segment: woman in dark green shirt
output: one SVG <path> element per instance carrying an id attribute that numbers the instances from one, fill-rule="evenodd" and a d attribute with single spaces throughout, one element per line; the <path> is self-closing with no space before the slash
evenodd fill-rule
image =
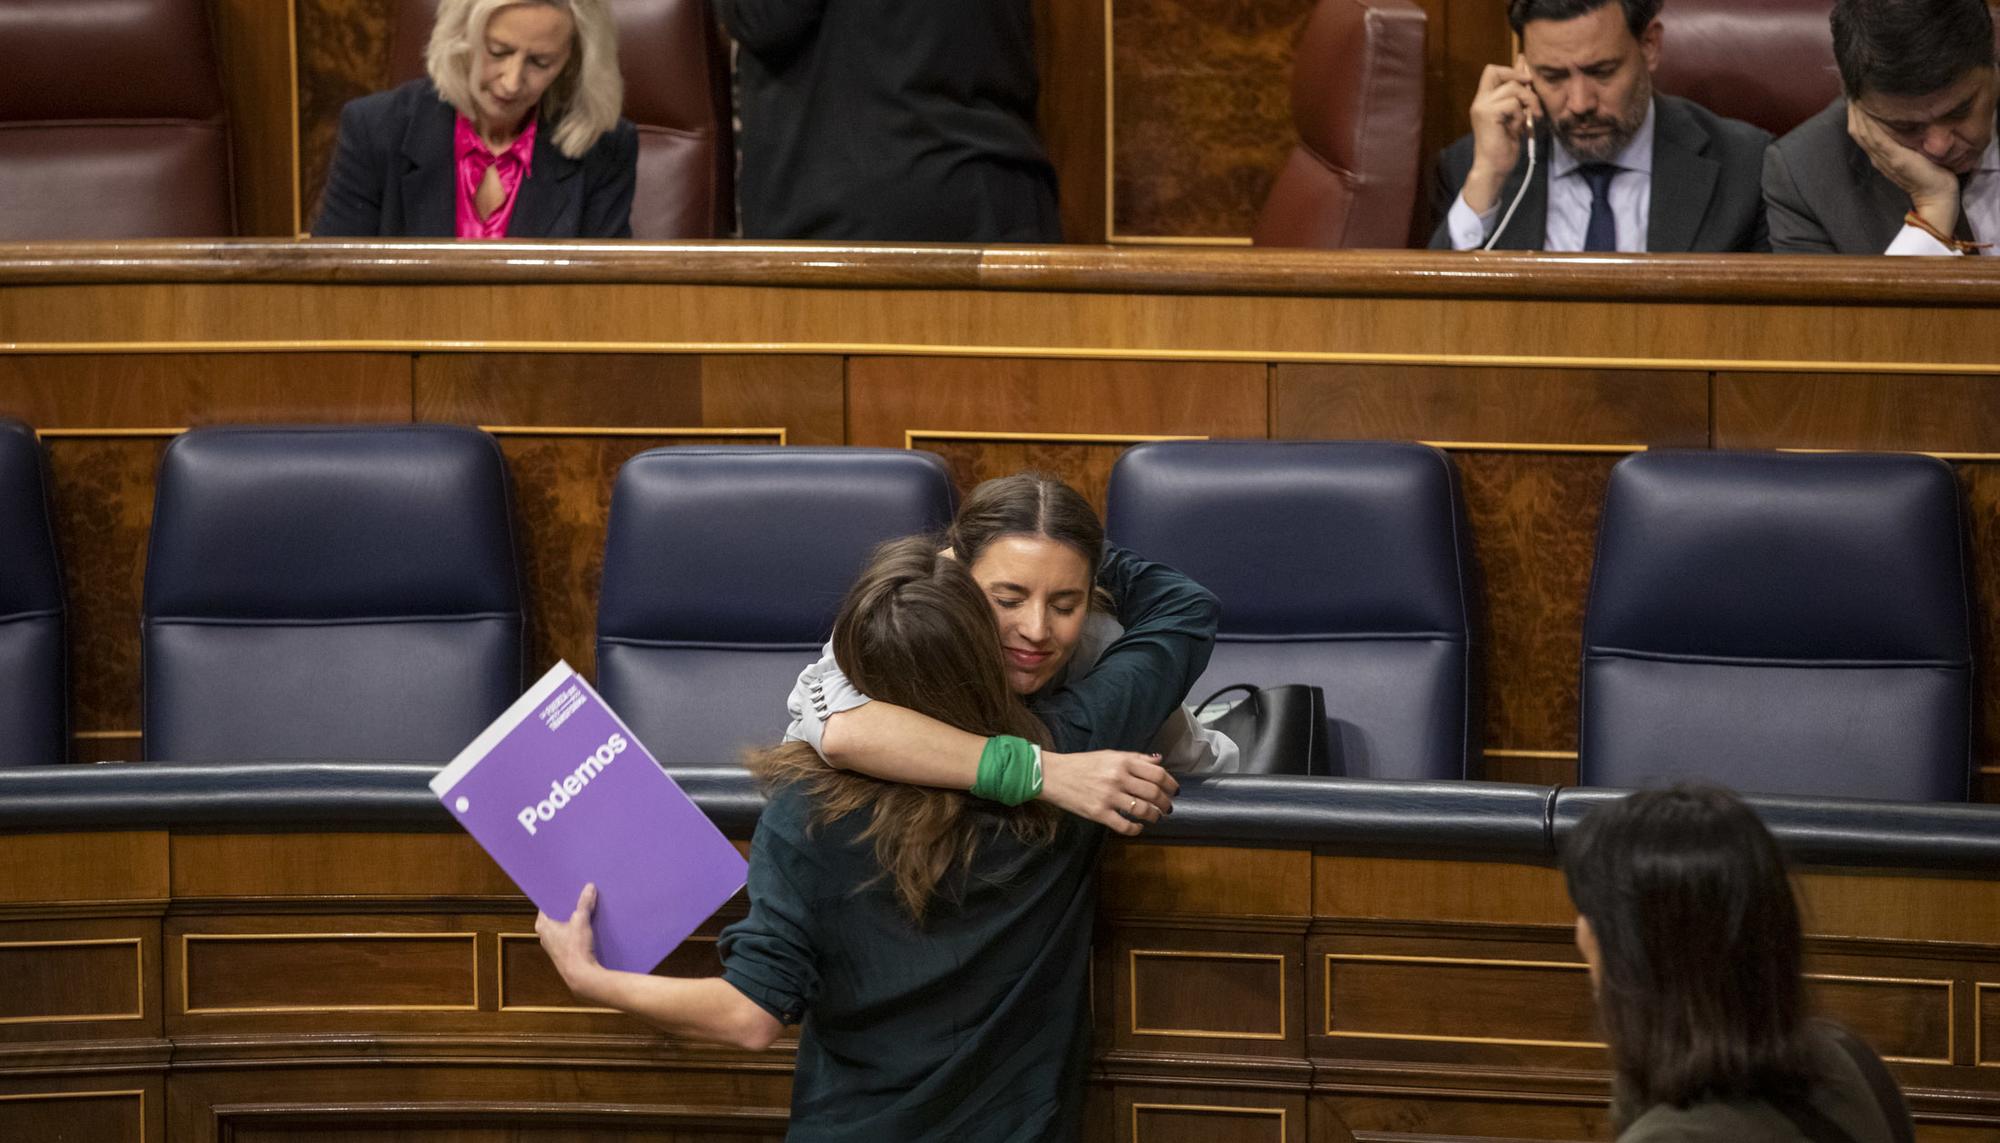
<path id="1" fill-rule="evenodd" d="M 1913 1129 L 1895 1084 L 1873 1051 L 1845 1031 L 1807 1019 L 1800 920 L 1782 856 L 1768 830 L 1739 799 L 1718 789 L 1686 787 L 1638 793 L 1591 811 L 1564 848 L 1562 863 L 1577 911 L 1576 944 L 1587 962 L 1614 1068 L 1618 1143 L 1908 1143 Z"/>
<path id="2" fill-rule="evenodd" d="M 569 923 L 537 919 L 545 948 L 578 998 L 631 1012 L 673 1034 L 749 1047 L 768 1046 L 785 1023 L 802 1021 L 789 1139 L 814 1141 L 1061 1140 L 1075 1137 L 1088 1054 L 1087 991 L 1090 926 L 1095 907 L 1095 864 L 1105 830 L 1033 799 L 1048 731 L 1010 689 L 987 599 L 964 565 L 920 537 L 885 545 L 844 604 L 833 635 L 836 652 L 864 691 L 985 740 L 977 784 L 982 795 L 882 781 L 828 766 L 805 742 L 786 743 L 752 762 L 773 790 L 751 848 L 748 916 L 723 934 L 724 977 L 690 981 L 610 971 L 595 962 L 588 923 L 595 891 L 588 887 Z"/>

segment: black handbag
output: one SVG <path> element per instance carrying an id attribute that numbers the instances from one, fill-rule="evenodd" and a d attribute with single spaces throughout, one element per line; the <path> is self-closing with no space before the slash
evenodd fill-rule
<path id="1" fill-rule="evenodd" d="M 1262 688 L 1244 684 L 1221 688 L 1196 708 L 1197 714 L 1231 691 L 1246 691 L 1246 696 L 1222 715 L 1203 724 L 1222 733 L 1239 747 L 1239 765 L 1230 772 L 1250 774 L 1332 776 L 1335 772 L 1333 751 L 1329 742 L 1323 690 L 1315 685 L 1295 684 Z"/>

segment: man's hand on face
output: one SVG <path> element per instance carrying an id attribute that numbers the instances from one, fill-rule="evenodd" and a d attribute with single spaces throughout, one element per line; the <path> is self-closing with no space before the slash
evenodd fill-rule
<path id="1" fill-rule="evenodd" d="M 1957 175 L 1919 151 L 1897 141 L 1890 132 L 1857 105 L 1850 102 L 1848 109 L 1848 132 L 1882 175 L 1910 196 L 1915 212 L 1940 233 L 1948 235 L 1955 231 L 1960 211 L 1960 183 Z"/>
<path id="2" fill-rule="evenodd" d="M 1540 102 L 1531 85 L 1531 74 L 1522 59 L 1512 67 L 1489 65 L 1484 69 L 1470 112 L 1474 138 L 1474 161 L 1462 190 L 1466 203 L 1475 213 L 1484 214 L 1496 204 L 1506 179 L 1519 160 L 1522 140 L 1541 113 Z"/>

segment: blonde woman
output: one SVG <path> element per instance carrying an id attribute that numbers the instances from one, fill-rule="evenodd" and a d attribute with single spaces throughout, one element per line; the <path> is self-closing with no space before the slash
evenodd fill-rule
<path id="1" fill-rule="evenodd" d="M 630 210 L 636 174 L 637 134 L 633 124 L 620 117 L 624 89 L 618 69 L 616 31 L 606 0 L 441 0 L 426 56 L 428 77 L 352 101 L 342 111 L 337 147 L 314 232 L 315 237 L 629 238 Z"/>

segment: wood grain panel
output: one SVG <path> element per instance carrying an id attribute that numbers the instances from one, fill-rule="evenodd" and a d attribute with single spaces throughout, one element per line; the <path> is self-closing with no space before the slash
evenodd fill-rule
<path id="1" fill-rule="evenodd" d="M 1553 868 L 1528 865 L 1322 854 L 1314 859 L 1315 914 L 1320 917 L 1365 920 L 1420 920 L 1514 924 L 1573 924 L 1575 917 L 1561 873 Z"/>
<path id="2" fill-rule="evenodd" d="M 1599 1045 L 1588 975 L 1581 963 L 1444 956 L 1406 956 L 1324 951 L 1315 947 L 1315 960 L 1322 975 L 1323 1001 L 1317 1033 L 1347 1040 L 1429 1040 L 1463 1044 L 1497 1044 L 1520 1047 L 1579 1048 Z M 1342 1054 L 1373 1054 L 1369 1048 L 1349 1045 Z"/>
<path id="3" fill-rule="evenodd" d="M 1100 869 L 1100 907 L 1115 915 L 1156 916 L 1241 916 L 1303 918 L 1312 915 L 1313 859 L 1310 851 L 1118 843 L 1107 848 Z"/>
<path id="4" fill-rule="evenodd" d="M 594 677 L 596 616 L 612 492 L 619 469 L 635 455 L 655 447 L 696 444 L 779 444 L 777 438 L 704 437 L 695 433 L 664 436 L 546 436 L 508 432 L 500 442 L 512 475 L 519 544 L 528 599 L 530 673 L 536 675 L 563 659 L 588 677 Z"/>
<path id="5" fill-rule="evenodd" d="M 148 1118 L 144 1089 L 116 1090 L 126 1088 L 127 1083 L 114 1078 L 110 1083 L 100 1083 L 101 1090 L 0 1091 L 0 1139 L 102 1143 L 144 1143 Z"/>
<path id="6" fill-rule="evenodd" d="M 1110 6 L 1113 68 L 1112 103 L 1113 240 L 1141 237 L 1247 237 L 1276 173 L 1294 144 L 1290 93 L 1293 47 L 1312 7 L 1312 0 L 1265 0 L 1249 5 L 1221 0 L 1098 0 Z"/>
<path id="7" fill-rule="evenodd" d="M 1483 663 L 1486 692 L 1485 746 L 1498 749 L 1574 751 L 1578 740 L 1578 684 L 1584 611 L 1605 487 L 1616 456 L 1481 452 L 1455 453 L 1483 588 L 1486 612 Z"/>
<path id="8" fill-rule="evenodd" d="M 1521 1096 L 1400 1091 L 1315 1097 L 1312 1108 L 1315 1126 L 1328 1121 L 1340 1123 L 1358 1143 L 1430 1143 L 1434 1140 L 1528 1139 L 1582 1143 L 1613 1138 L 1616 1133 L 1610 1117 L 1608 1086 L 1603 1097 L 1538 1098 Z"/>
<path id="9" fill-rule="evenodd" d="M 178 1010 L 184 1013 L 230 1015 L 288 1012 L 475 1010 L 479 1005 L 476 945 L 473 933 L 384 933 L 220 934 L 191 932 L 181 935 L 181 965 L 185 987 Z M 298 971 L 309 963 L 312 972 Z"/>
<path id="10" fill-rule="evenodd" d="M 1266 370 L 1262 364 L 1232 364 L 985 358 L 856 357 L 848 363 L 849 443 L 901 448 L 906 431 L 1161 435 L 1260 438 L 1267 435 L 1268 413 Z"/>
<path id="11" fill-rule="evenodd" d="M 236 195 L 238 234 L 291 238 L 301 229 L 297 183 L 297 85 L 294 70 L 295 41 L 292 16 L 295 0 L 211 0 L 228 107 Z"/>
<path id="12" fill-rule="evenodd" d="M 1975 988 L 1974 1016 L 1976 1033 L 1974 1063 L 1983 1067 L 2000 1067 L 2000 984 L 1981 982 Z"/>
<path id="13" fill-rule="evenodd" d="M 36 1025 L 83 1021 L 127 1021 L 145 1018 L 142 940 L 138 937 L 26 940 L 13 940 L 0 933 L 0 1025 Z"/>
<path id="14" fill-rule="evenodd" d="M 1714 376 L 1716 447 L 1911 450 L 2000 453 L 2000 378 L 1942 374 L 1718 373 Z"/>
<path id="15" fill-rule="evenodd" d="M 580 1004 L 564 984 L 533 933 L 501 933 L 498 939 L 499 963 L 499 1011 L 513 1013 L 552 1011 L 579 1012 L 609 1012 Z M 655 975 L 681 977 L 720 976 L 723 968 L 714 936 L 695 936 L 682 943 L 653 971 Z"/>
<path id="16" fill-rule="evenodd" d="M 1295 1126 L 1298 1115 L 1281 1102 L 1270 1105 L 1236 1104 L 1150 1103 L 1133 1100 L 1130 1106 L 1130 1139 L 1135 1143 L 1286 1143 L 1299 1136 Z"/>
<path id="17" fill-rule="evenodd" d="M 1107 236 L 1106 73 L 1106 22 L 1101 4 L 1061 0 L 1035 0 L 1038 67 L 1041 86 L 1038 119 L 1044 148 L 1057 171 L 1064 238 L 1070 243 L 1102 243 Z"/>
<path id="18" fill-rule="evenodd" d="M 96 902 L 165 901 L 168 895 L 168 839 L 165 831 L 106 831 L 75 833 L 9 833 L 0 847 L 0 902 L 10 906 L 38 902 Z"/>
<path id="19" fill-rule="evenodd" d="M 518 890 L 469 836 L 458 833 L 296 833 L 237 835 L 181 833 L 172 838 L 172 880 L 174 896 L 203 899 L 233 897 L 295 898 L 334 897 L 490 896 L 518 900 Z"/>
<path id="20" fill-rule="evenodd" d="M 1194 1053 L 1300 1059 L 1307 1030 L 1304 1014 L 1304 943 L 1300 933 L 1217 931 L 1166 925 L 1128 924 L 1111 930 L 1098 978 L 1108 983 L 1109 1047 L 1122 1051 Z"/>
<path id="21" fill-rule="evenodd" d="M 1052 476 L 1079 492 L 1102 518 L 1106 511 L 1108 483 L 1115 462 L 1130 445 L 1055 441 L 1008 441 L 919 438 L 914 446 L 937 454 L 945 460 L 961 498 L 984 480 L 1030 470 Z"/>
<path id="22" fill-rule="evenodd" d="M 1802 920 L 1807 936 L 1841 936 L 1899 940 L 1961 941 L 1986 945 L 2000 929 L 2000 894 L 1980 882 L 1944 876 L 1858 869 L 1841 871 L 1803 870 L 1794 877 L 1801 897 Z"/>
<path id="23" fill-rule="evenodd" d="M 1957 465 L 1967 531 L 1966 552 L 1973 596 L 1971 612 L 1974 656 L 1974 767 L 1990 767 L 2000 764 L 2000 463 L 1962 463 Z M 1982 782 L 1978 773 L 1974 775 L 1973 796 L 1990 802 L 2000 800 L 2000 784 L 1990 780 Z"/>
<path id="24" fill-rule="evenodd" d="M 1273 435 L 1281 438 L 1414 440 L 1605 446 L 1641 444 L 1656 447 L 1706 447 L 1708 442 L 1708 386 L 1706 374 L 1695 372 L 1425 366 L 1279 365 L 1273 367 Z"/>
<path id="25" fill-rule="evenodd" d="M 1904 979 L 1815 971 L 1806 976 L 1813 1002 L 1820 1013 L 1862 1036 L 1878 1053 L 1893 1060 L 1949 1064 L 1956 1058 L 1952 1012 L 1956 997 L 1950 980 Z"/>
<path id="26" fill-rule="evenodd" d="M 403 1143 L 722 1143 L 781 1140 L 786 1132 L 781 1118 L 766 1115 L 764 1125 L 745 1124 L 739 1115 L 691 1113 L 671 1108 L 630 1107 L 463 1108 L 446 1105 L 434 1109 L 368 1105 L 304 1110 L 289 1108 L 230 1108 L 222 1117 L 230 1143 L 371 1143 L 388 1138 Z"/>
<path id="27" fill-rule="evenodd" d="M 330 164 L 341 108 L 350 100 L 388 86 L 388 51 L 396 0 L 293 0 L 297 8 L 298 104 L 302 217 L 310 228 Z"/>

